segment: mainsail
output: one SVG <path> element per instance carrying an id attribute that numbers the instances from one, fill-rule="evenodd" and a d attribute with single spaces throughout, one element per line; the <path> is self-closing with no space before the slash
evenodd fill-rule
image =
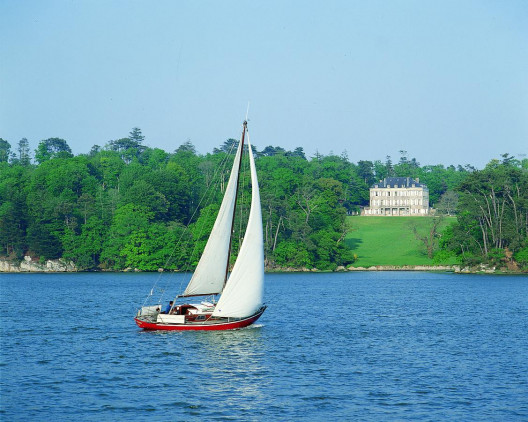
<path id="1" fill-rule="evenodd" d="M 192 278 L 182 296 L 190 296 L 214 294 L 220 293 L 224 287 L 227 261 L 229 256 L 230 241 L 233 216 L 235 208 L 236 194 L 238 182 L 238 176 L 243 145 L 240 141 L 229 180 L 220 209 L 206 246 Z"/>
<path id="2" fill-rule="evenodd" d="M 258 311 L 262 304 L 263 297 L 264 267 L 263 236 L 261 208 L 257 175 L 251 145 L 248 138 L 252 191 L 252 200 L 248 222 L 243 242 L 231 274 L 213 313 L 213 316 L 242 318 L 253 314 Z"/>

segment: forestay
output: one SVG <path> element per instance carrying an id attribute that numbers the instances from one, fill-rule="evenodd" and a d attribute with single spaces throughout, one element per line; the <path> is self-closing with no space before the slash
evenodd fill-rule
<path id="1" fill-rule="evenodd" d="M 186 296 L 216 294 L 221 292 L 225 282 L 226 264 L 228 259 L 232 220 L 235 207 L 236 192 L 237 188 L 240 163 L 240 156 L 242 152 L 242 143 L 240 143 L 235 157 L 227 188 L 218 215 L 203 253 L 195 271 L 183 295 Z"/>

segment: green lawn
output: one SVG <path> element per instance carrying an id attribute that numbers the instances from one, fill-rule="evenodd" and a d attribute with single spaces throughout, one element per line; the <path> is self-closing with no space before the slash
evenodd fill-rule
<path id="1" fill-rule="evenodd" d="M 427 257 L 423 243 L 415 238 L 412 228 L 414 224 L 420 233 L 426 233 L 431 222 L 431 217 L 370 217 L 358 216 L 356 217 L 348 217 L 349 231 L 346 240 L 348 245 L 359 258 L 352 266 L 359 267 L 366 267 L 378 265 L 391 265 L 395 266 L 412 265 L 428 265 L 443 264 L 447 265 L 456 263 L 453 259 L 447 262 L 435 263 Z M 443 220 L 441 229 L 452 222 L 456 220 L 453 216 Z"/>

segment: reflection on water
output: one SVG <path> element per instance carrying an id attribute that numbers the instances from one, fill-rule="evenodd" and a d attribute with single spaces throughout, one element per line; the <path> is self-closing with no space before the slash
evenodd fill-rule
<path id="1" fill-rule="evenodd" d="M 138 331 L 138 335 L 152 344 L 150 339 L 163 338 L 163 347 L 152 357 L 156 363 L 165 362 L 175 362 L 174 373 L 169 372 L 169 376 L 178 384 L 171 389 L 169 384 L 164 394 L 172 395 L 174 402 L 186 408 L 201 408 L 213 398 L 222 398 L 222 405 L 227 409 L 236 409 L 252 414 L 259 409 L 268 399 L 266 392 L 272 370 L 269 366 L 270 361 L 266 354 L 266 337 L 263 332 L 265 324 L 255 324 L 239 330 L 217 331 Z M 185 398 L 182 402 L 182 391 Z"/>
<path id="2" fill-rule="evenodd" d="M 200 353 L 203 362 L 199 369 L 197 388 L 205 395 L 233 392 L 232 400 L 236 400 L 241 406 L 251 408 L 253 403 L 259 403 L 262 396 L 261 392 L 265 385 L 265 375 L 269 373 L 264 356 L 264 347 L 262 343 L 261 326 L 257 325 L 238 330 L 207 332 L 193 332 L 189 347 Z M 229 398 L 229 393 L 224 395 Z"/>

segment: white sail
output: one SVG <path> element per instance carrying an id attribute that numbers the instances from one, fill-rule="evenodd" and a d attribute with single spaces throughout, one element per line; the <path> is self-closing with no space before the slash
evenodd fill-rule
<path id="1" fill-rule="evenodd" d="M 226 272 L 226 265 L 229 253 L 229 246 L 232 227 L 232 220 L 234 212 L 238 177 L 240 162 L 240 156 L 242 152 L 242 143 L 240 143 L 235 157 L 229 180 L 222 203 L 208 241 L 194 273 L 182 296 L 203 295 L 217 293 L 221 292 L 224 285 Z"/>
<path id="2" fill-rule="evenodd" d="M 252 152 L 251 145 L 248 138 L 248 145 L 250 160 L 252 191 L 252 200 L 246 233 L 232 272 L 214 311 L 212 316 L 223 317 L 237 317 L 242 318 L 252 315 L 262 306 L 264 277 L 264 260 L 263 241 L 262 218 L 258 183 L 255 165 Z"/>

